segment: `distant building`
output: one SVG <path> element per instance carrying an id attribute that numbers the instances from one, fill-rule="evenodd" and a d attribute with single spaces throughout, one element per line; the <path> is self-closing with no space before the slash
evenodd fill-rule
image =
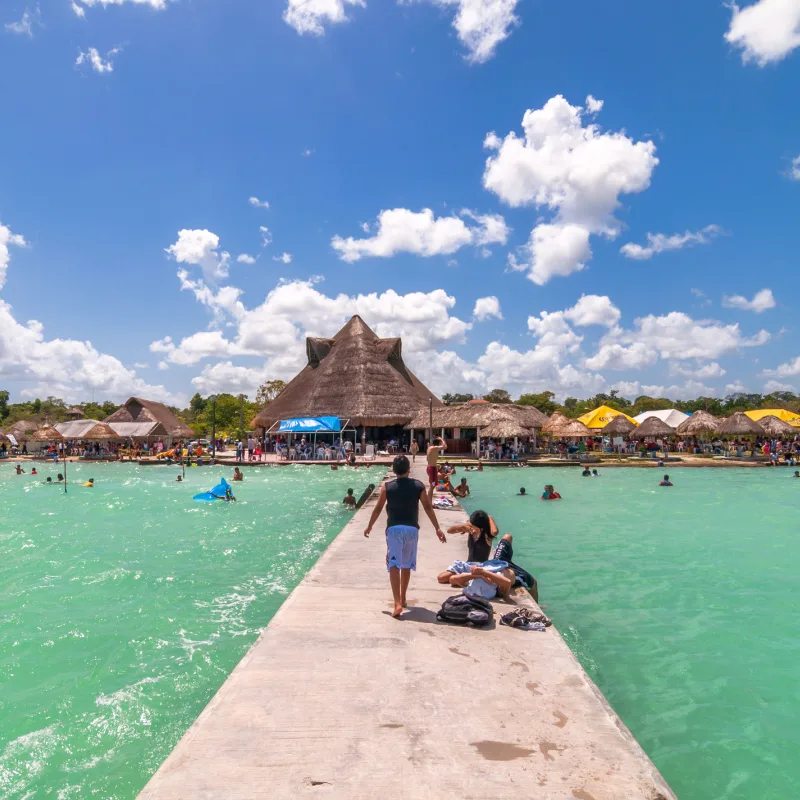
<path id="1" fill-rule="evenodd" d="M 147 426 L 156 431 L 155 425 L 160 422 L 161 430 L 165 430 L 168 436 L 180 439 L 194 437 L 195 433 L 164 404 L 140 398 L 132 397 L 121 407 L 104 420 L 123 435 L 136 437 L 148 435 L 145 431 Z M 138 427 L 116 427 L 116 422 L 129 425 L 136 423 Z M 160 435 L 157 433 L 150 433 L 149 435 Z"/>
<path id="2" fill-rule="evenodd" d="M 74 406 L 66 411 L 65 416 L 69 419 L 76 420 L 84 418 L 84 410 L 78 406 Z"/>

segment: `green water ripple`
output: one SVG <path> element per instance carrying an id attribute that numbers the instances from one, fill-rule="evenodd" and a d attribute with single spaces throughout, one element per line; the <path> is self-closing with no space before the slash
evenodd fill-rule
<path id="1" fill-rule="evenodd" d="M 340 502 L 349 485 L 359 491 L 383 473 L 379 468 L 335 472 L 307 466 L 247 470 L 244 483 L 235 485 L 237 504 L 197 504 L 190 500 L 232 470 L 217 468 L 189 469 L 184 484 L 174 482 L 177 468 L 112 465 L 69 465 L 69 494 L 42 482 L 64 468 L 41 467 L 39 477 L 16 476 L 9 465 L 0 468 L 0 733 L 0 796 L 5 800 L 29 798 L 133 798 L 190 725 L 287 596 L 349 517 Z M 94 490 L 77 485 L 90 476 L 97 480 Z"/>
<path id="2" fill-rule="evenodd" d="M 473 493 L 466 503 L 469 509 L 484 508 L 496 517 L 502 532 L 515 533 L 515 560 L 531 569 L 541 582 L 541 601 L 576 655 L 682 800 L 785 800 L 800 797 L 800 642 L 795 607 L 800 580 L 800 536 L 796 527 L 800 505 L 800 482 L 783 469 L 673 469 L 673 489 L 656 487 L 663 469 L 602 469 L 600 478 L 583 478 L 577 469 L 493 469 L 468 476 Z M 544 483 L 554 483 L 565 500 L 545 504 L 537 498 Z M 521 484 L 535 495 L 527 499 L 514 496 Z"/>

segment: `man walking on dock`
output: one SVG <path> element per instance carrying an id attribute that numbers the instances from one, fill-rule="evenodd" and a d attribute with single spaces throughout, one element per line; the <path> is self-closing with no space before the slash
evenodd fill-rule
<path id="1" fill-rule="evenodd" d="M 393 469 L 396 479 L 383 484 L 380 490 L 379 497 L 363 535 L 368 538 L 384 507 L 387 506 L 387 526 L 386 530 L 387 552 L 386 560 L 394 602 L 393 616 L 398 619 L 407 603 L 407 592 L 411 570 L 415 570 L 419 532 L 419 504 L 421 503 L 440 541 L 445 544 L 447 538 L 440 527 L 425 487 L 420 481 L 409 477 L 410 463 L 405 454 L 394 458 Z"/>
<path id="2" fill-rule="evenodd" d="M 441 453 L 446 450 L 446 445 L 444 441 L 441 437 L 435 437 L 432 444 L 428 446 L 426 455 L 427 457 L 427 474 L 429 486 L 428 491 L 428 499 L 432 502 L 434 490 L 438 482 L 438 459 Z"/>

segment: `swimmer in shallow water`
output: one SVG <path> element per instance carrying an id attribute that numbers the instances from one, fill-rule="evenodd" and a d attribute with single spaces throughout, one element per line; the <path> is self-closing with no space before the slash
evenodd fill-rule
<path id="1" fill-rule="evenodd" d="M 562 499 L 560 494 L 556 492 L 553 485 L 545 485 L 541 500 L 555 500 Z"/>
<path id="2" fill-rule="evenodd" d="M 183 482 L 183 479 L 181 474 L 179 474 L 176 479 L 176 482 Z"/>
<path id="3" fill-rule="evenodd" d="M 356 500 L 354 496 L 354 491 L 352 488 L 348 488 L 347 493 L 343 500 L 343 504 L 350 510 L 355 510 L 357 504 Z"/>
<path id="4" fill-rule="evenodd" d="M 666 487 L 671 487 L 674 485 L 670 482 L 669 477 L 669 475 L 665 474 L 663 479 L 659 484 L 659 486 Z"/>
<path id="5" fill-rule="evenodd" d="M 64 481 L 64 478 L 62 474 L 60 473 L 58 473 L 57 478 L 57 482 L 60 483 Z"/>
<path id="6" fill-rule="evenodd" d="M 589 467 L 585 465 L 584 469 L 581 474 L 582 477 L 591 477 L 591 472 Z"/>
<path id="7" fill-rule="evenodd" d="M 90 479 L 82 484 L 83 487 L 92 488 L 94 487 L 94 480 L 95 479 L 91 478 Z"/>
<path id="8" fill-rule="evenodd" d="M 233 478 L 233 481 L 243 481 L 243 475 L 239 468 L 235 467 Z"/>
<path id="9" fill-rule="evenodd" d="M 528 496 L 526 492 L 526 491 L 525 487 L 521 487 L 519 491 L 517 496 Z"/>
<path id="10" fill-rule="evenodd" d="M 16 464 L 15 469 L 17 475 L 24 474 L 25 474 L 25 472 L 22 468 L 20 464 Z"/>
<path id="11" fill-rule="evenodd" d="M 30 474 L 33 476 L 34 475 L 38 475 L 38 472 L 36 468 L 34 467 L 33 467 Z"/>

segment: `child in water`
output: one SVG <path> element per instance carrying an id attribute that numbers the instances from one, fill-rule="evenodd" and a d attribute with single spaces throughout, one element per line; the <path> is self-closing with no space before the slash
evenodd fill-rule
<path id="1" fill-rule="evenodd" d="M 347 493 L 343 500 L 343 504 L 349 509 L 355 509 L 357 504 L 356 500 L 354 496 L 354 491 L 352 488 L 348 488 Z"/>
<path id="2" fill-rule="evenodd" d="M 541 500 L 553 500 L 562 499 L 560 494 L 555 491 L 553 485 L 545 485 Z"/>
<path id="3" fill-rule="evenodd" d="M 674 485 L 670 482 L 669 477 L 669 475 L 665 474 L 663 479 L 659 484 L 659 486 L 666 487 L 671 487 Z"/>
<path id="4" fill-rule="evenodd" d="M 183 480 L 181 473 L 180 475 L 179 473 L 176 479 L 176 482 L 182 482 Z"/>

